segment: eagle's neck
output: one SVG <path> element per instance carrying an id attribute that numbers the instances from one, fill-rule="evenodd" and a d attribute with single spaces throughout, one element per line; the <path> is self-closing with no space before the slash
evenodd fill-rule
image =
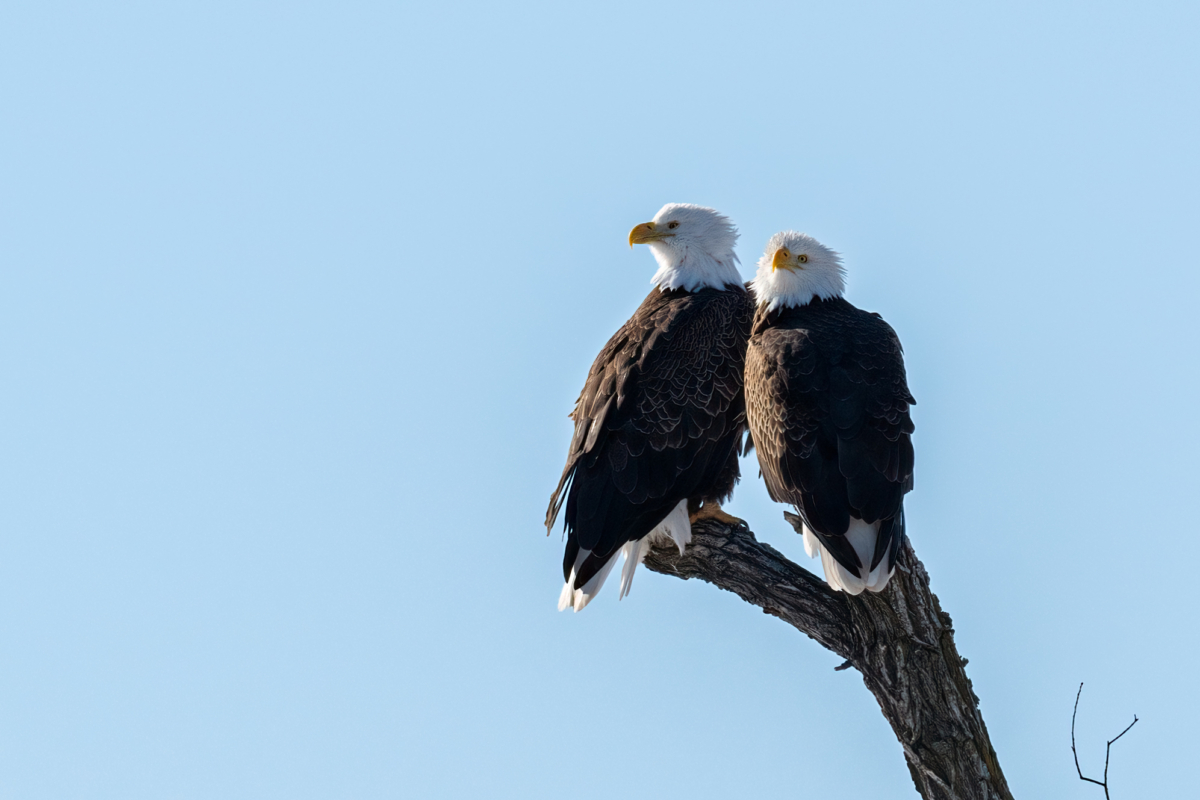
<path id="1" fill-rule="evenodd" d="M 760 268 L 753 283 L 755 295 L 760 306 L 765 306 L 768 312 L 783 308 L 804 306 L 816 299 L 825 300 L 843 296 L 845 289 L 844 279 L 838 270 L 826 269 L 800 270 L 793 271 L 783 269 L 774 270 Z"/>
<path id="2" fill-rule="evenodd" d="M 681 289 L 694 292 L 707 287 L 722 289 L 729 285 L 743 286 L 742 279 L 737 268 L 738 260 L 732 250 L 716 258 L 704 251 L 687 248 L 682 253 L 653 243 L 651 249 L 660 266 L 651 281 L 663 292 Z"/>

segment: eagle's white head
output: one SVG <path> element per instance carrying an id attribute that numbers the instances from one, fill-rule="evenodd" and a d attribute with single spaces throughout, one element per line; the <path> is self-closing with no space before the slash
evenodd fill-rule
<path id="1" fill-rule="evenodd" d="M 689 204 L 670 203 L 664 206 L 651 221 L 635 226 L 629 236 L 629 244 L 647 243 L 660 266 L 651 281 L 663 291 L 682 289 L 693 292 L 705 287 L 721 289 L 730 284 L 741 286 L 742 280 L 737 268 L 739 262 L 734 250 L 739 234 L 729 219 L 710 208 Z"/>
<path id="2" fill-rule="evenodd" d="M 783 231 L 771 237 L 759 262 L 753 285 L 758 304 L 773 312 L 776 308 L 804 306 L 816 298 L 827 299 L 840 296 L 845 292 L 844 270 L 839 254 L 804 233 L 793 231 Z"/>

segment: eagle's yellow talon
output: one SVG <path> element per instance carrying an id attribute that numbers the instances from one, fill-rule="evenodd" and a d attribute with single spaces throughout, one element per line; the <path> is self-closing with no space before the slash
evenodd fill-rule
<path id="1" fill-rule="evenodd" d="M 689 515 L 689 519 L 692 524 L 702 520 L 713 520 L 723 524 L 735 527 L 747 525 L 745 521 L 729 514 L 723 510 L 720 504 L 716 503 L 705 503 L 700 509 Z"/>

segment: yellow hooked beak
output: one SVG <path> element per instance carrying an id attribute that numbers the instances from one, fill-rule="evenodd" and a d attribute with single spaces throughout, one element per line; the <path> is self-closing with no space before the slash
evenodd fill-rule
<path id="1" fill-rule="evenodd" d="M 669 233 L 660 229 L 655 222 L 651 221 L 637 225 L 631 231 L 629 235 L 629 243 L 631 247 L 635 244 L 652 242 L 674 237 L 675 233 Z"/>
<path id="2" fill-rule="evenodd" d="M 772 270 L 773 272 L 779 269 L 786 269 L 792 271 L 805 269 L 803 265 L 808 261 L 807 255 L 803 254 L 794 255 L 785 247 L 778 249 L 775 253 L 772 260 Z"/>

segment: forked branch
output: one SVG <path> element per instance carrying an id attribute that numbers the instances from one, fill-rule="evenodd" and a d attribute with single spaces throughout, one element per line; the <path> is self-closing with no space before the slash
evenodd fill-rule
<path id="1" fill-rule="evenodd" d="M 1103 777 L 1103 782 L 1083 776 L 1079 763 L 1075 739 L 1075 725 L 1079 702 L 1083 686 L 1082 681 L 1077 692 L 1072 718 L 1071 733 L 1072 750 L 1078 775 L 1080 779 L 1100 786 L 1104 789 L 1106 800 L 1109 800 L 1108 773 L 1111 746 L 1133 727 L 1139 719 L 1135 714 L 1132 722 L 1113 739 L 1106 742 L 1106 756 Z"/>

